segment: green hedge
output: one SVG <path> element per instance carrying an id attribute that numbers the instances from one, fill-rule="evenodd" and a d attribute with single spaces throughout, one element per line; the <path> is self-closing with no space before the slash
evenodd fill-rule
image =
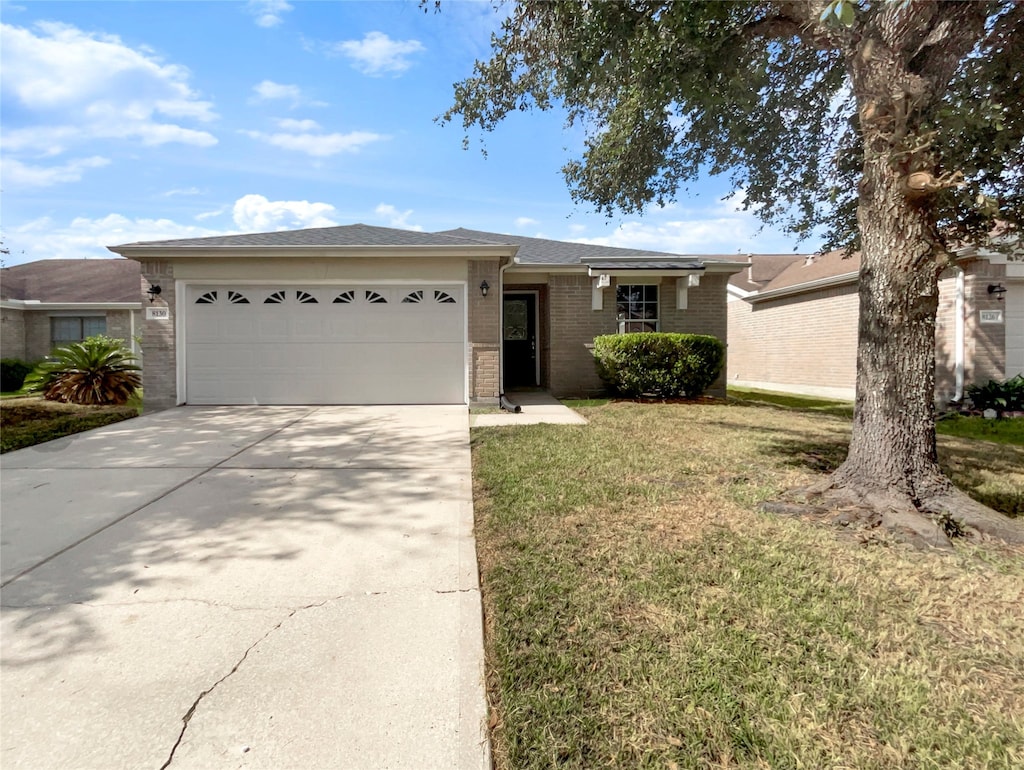
<path id="1" fill-rule="evenodd" d="M 27 376 L 33 369 L 33 365 L 21 360 L 13 358 L 0 359 L 0 391 L 7 392 L 13 392 L 21 389 Z"/>
<path id="2" fill-rule="evenodd" d="M 721 370 L 725 359 L 725 344 L 716 338 L 708 335 L 645 332 L 599 336 L 594 341 L 594 354 L 599 376 L 614 392 L 627 397 L 650 395 L 665 398 L 685 396 L 691 398 L 699 397 L 713 383 Z"/>

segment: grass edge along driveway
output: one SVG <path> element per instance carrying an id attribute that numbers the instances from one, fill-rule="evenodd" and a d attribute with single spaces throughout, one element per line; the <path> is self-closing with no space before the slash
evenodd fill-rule
<path id="1" fill-rule="evenodd" d="M 1024 553 L 990 544 L 958 546 L 952 555 L 917 552 L 881 539 L 838 538 L 830 529 L 756 513 L 757 504 L 836 466 L 845 453 L 849 420 L 751 405 L 645 405 L 614 402 L 582 410 L 591 425 L 475 429 L 473 433 L 476 527 L 487 627 L 488 673 L 496 766 L 501 770 L 559 767 L 742 768 L 1014 768 L 1024 764 Z M 940 437 L 942 459 L 959 483 L 1003 483 L 1010 502 L 1024 495 L 1024 448 Z"/>

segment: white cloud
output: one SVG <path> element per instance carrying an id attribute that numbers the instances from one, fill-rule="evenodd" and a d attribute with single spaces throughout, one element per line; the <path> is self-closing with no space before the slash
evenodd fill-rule
<path id="1" fill-rule="evenodd" d="M 305 96 L 299 86 L 291 84 L 280 84 L 269 80 L 265 80 L 253 87 L 254 96 L 248 101 L 253 104 L 272 101 L 284 101 L 289 102 L 292 109 L 302 106 L 322 107 L 327 106 L 326 102 L 311 100 Z"/>
<path id="2" fill-rule="evenodd" d="M 204 220 L 215 218 L 224 214 L 230 208 L 226 206 L 223 206 L 215 210 L 201 213 L 196 215 L 195 218 L 198 221 L 206 221 Z"/>
<path id="3" fill-rule="evenodd" d="M 400 73 L 412 67 L 408 56 L 427 50 L 418 40 L 412 39 L 403 41 L 393 40 L 385 33 L 373 31 L 366 34 L 362 40 L 352 40 L 337 42 L 332 48 L 333 52 L 349 58 L 356 69 L 364 74 L 375 76 L 391 73 Z"/>
<path id="4" fill-rule="evenodd" d="M 331 227 L 339 224 L 329 216 L 335 212 L 335 206 L 325 203 L 313 203 L 306 201 L 270 201 L 264 195 L 250 194 L 238 199 L 233 206 L 233 220 L 242 232 L 265 232 L 297 228 Z"/>
<path id="5" fill-rule="evenodd" d="M 261 101 L 278 100 L 278 99 L 296 102 L 301 98 L 301 91 L 299 87 L 294 85 L 279 84 L 269 80 L 265 80 L 253 87 L 255 94 L 255 99 Z"/>
<path id="6" fill-rule="evenodd" d="M 242 133 L 254 139 L 282 149 L 304 153 L 314 157 L 327 157 L 346 152 L 357 152 L 367 145 L 386 139 L 384 135 L 363 131 L 355 131 L 347 133 L 313 133 L 319 130 L 319 125 L 312 121 L 296 121 L 282 120 L 277 123 L 285 131 L 274 133 L 268 133 L 256 131 L 242 131 Z"/>
<path id="7" fill-rule="evenodd" d="M 320 124 L 313 120 L 307 119 L 303 120 L 287 119 L 281 119 L 276 122 L 280 128 L 286 131 L 301 132 L 311 132 L 321 130 Z"/>
<path id="8" fill-rule="evenodd" d="M 399 212 L 396 207 L 390 204 L 381 203 L 375 208 L 374 213 L 379 217 L 387 221 L 389 226 L 404 229 L 422 232 L 424 228 L 420 225 L 411 225 L 408 220 L 414 210 L 410 209 L 405 211 Z"/>
<path id="9" fill-rule="evenodd" d="M 205 147 L 218 143 L 211 133 L 179 125 L 178 120 L 209 122 L 217 118 L 211 102 L 203 100 L 190 86 L 188 69 L 164 62 L 150 51 L 131 49 L 116 36 L 85 32 L 67 24 L 40 22 L 34 30 L 0 24 L 4 54 L 4 74 L 2 85 L 5 98 L 18 103 L 29 119 L 16 126 L 6 125 L 4 140 L 6 151 L 56 155 L 96 139 L 136 140 L 150 146 L 175 142 Z"/>
<path id="10" fill-rule="evenodd" d="M 181 188 L 169 190 L 162 194 L 164 197 L 193 196 L 201 195 L 202 191 L 197 187 Z"/>
<path id="11" fill-rule="evenodd" d="M 587 230 L 586 226 L 581 224 L 570 224 L 569 227 L 569 232 L 574 236 L 579 236 Z"/>
<path id="12" fill-rule="evenodd" d="M 787 253 L 794 247 L 794 237 L 763 228 L 761 222 L 753 212 L 741 210 L 746 191 L 740 189 L 728 200 L 720 200 L 702 209 L 655 209 L 642 221 L 625 221 L 607 235 L 589 238 L 571 237 L 577 242 L 608 246 L 687 254 Z"/>
<path id="13" fill-rule="evenodd" d="M 110 163 L 109 159 L 97 156 L 69 161 L 59 166 L 37 166 L 25 164 L 14 158 L 8 158 L 3 161 L 3 177 L 5 182 L 12 187 L 45 187 L 57 184 L 76 182 L 80 180 L 86 170 L 105 166 Z"/>
<path id="14" fill-rule="evenodd" d="M 515 227 L 521 229 L 529 227 L 535 225 L 539 224 L 538 220 L 523 216 L 524 217 L 519 217 L 514 220 Z"/>
<path id="15" fill-rule="evenodd" d="M 292 6 L 285 0 L 248 0 L 248 10 L 254 17 L 257 25 L 266 28 L 270 28 L 279 25 L 283 20 L 282 15 L 292 10 Z"/>
<path id="16" fill-rule="evenodd" d="M 120 214 L 111 214 L 97 219 L 77 218 L 67 225 L 60 225 L 47 217 L 34 220 L 8 231 L 5 235 L 13 253 L 17 253 L 19 261 L 55 258 L 74 259 L 107 257 L 114 256 L 105 247 L 139 241 L 199 237 L 222 234 L 221 232 L 189 225 L 183 225 L 168 219 L 132 219 Z"/>

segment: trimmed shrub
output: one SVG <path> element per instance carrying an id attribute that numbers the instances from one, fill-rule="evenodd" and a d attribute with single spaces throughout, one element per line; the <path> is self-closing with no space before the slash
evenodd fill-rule
<path id="1" fill-rule="evenodd" d="M 57 348 L 52 352 L 51 357 L 36 367 L 26 380 L 26 388 L 33 392 L 40 392 L 47 400 L 84 405 L 124 405 L 141 385 L 140 368 L 122 340 L 98 335 L 80 342 Z"/>
<path id="2" fill-rule="evenodd" d="M 967 387 L 967 393 L 975 409 L 981 410 L 994 409 L 998 412 L 1024 410 L 1024 375 L 1019 375 L 1002 382 L 991 380 L 983 385 L 975 385 Z"/>
<path id="3" fill-rule="evenodd" d="M 27 376 L 33 369 L 34 366 L 22 360 L 11 358 L 0 359 L 0 391 L 7 392 L 17 391 L 21 389 Z"/>
<path id="4" fill-rule="evenodd" d="M 685 396 L 691 398 L 699 396 L 712 384 L 720 372 L 725 361 L 725 345 L 718 339 L 708 335 L 643 332 L 600 336 L 594 339 L 594 354 L 599 376 L 616 393 L 629 397 L 649 395 L 665 398 Z"/>

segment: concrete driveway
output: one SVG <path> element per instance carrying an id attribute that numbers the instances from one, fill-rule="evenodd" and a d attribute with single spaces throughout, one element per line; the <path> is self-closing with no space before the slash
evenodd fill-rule
<path id="1" fill-rule="evenodd" d="M 487 768 L 488 764 L 480 602 L 473 537 L 467 410 L 463 407 L 236 407 L 173 409 L 2 456 L 2 470 L 2 648 L 0 766 L 16 768 Z"/>

